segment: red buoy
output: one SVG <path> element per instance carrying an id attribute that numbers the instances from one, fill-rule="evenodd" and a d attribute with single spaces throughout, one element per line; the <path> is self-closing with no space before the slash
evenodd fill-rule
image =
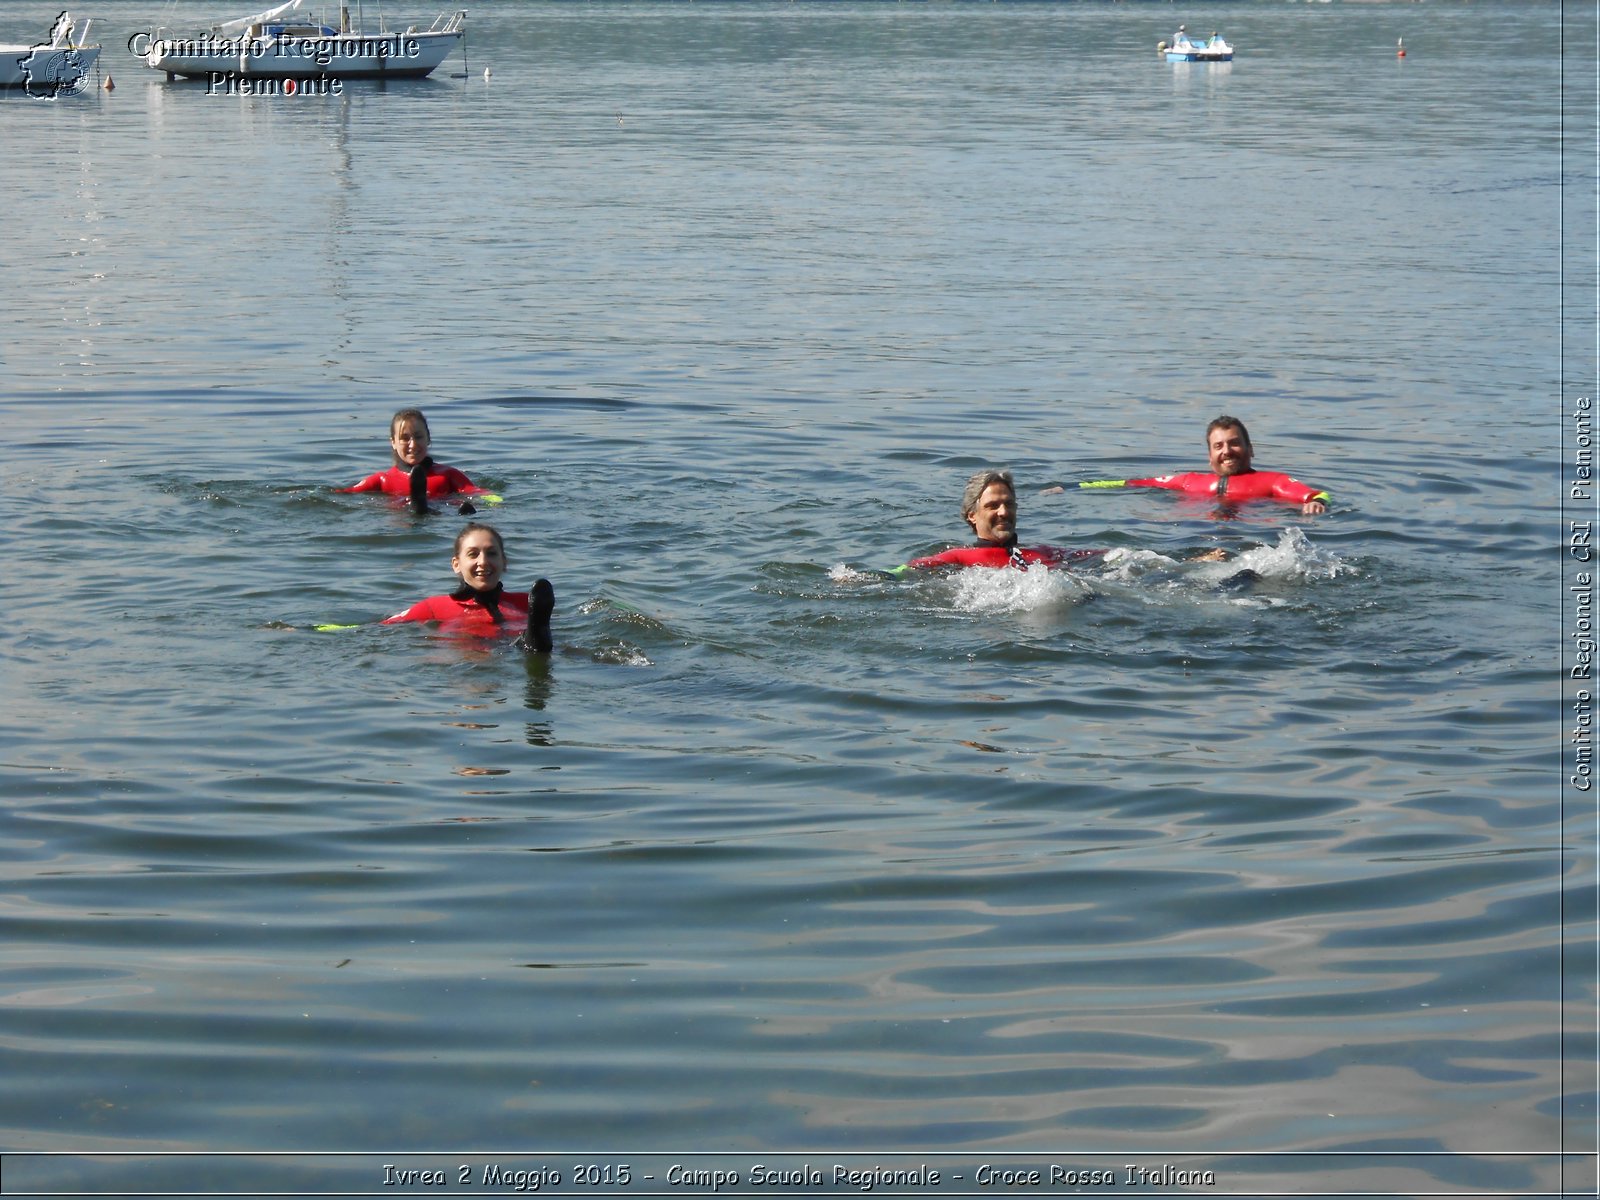
<path id="1" fill-rule="evenodd" d="M 1406 51 L 1403 45 L 1403 38 L 1397 39 L 1397 58 L 1406 58 Z"/>

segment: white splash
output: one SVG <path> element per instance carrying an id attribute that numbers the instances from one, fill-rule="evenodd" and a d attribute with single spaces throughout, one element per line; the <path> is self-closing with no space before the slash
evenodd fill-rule
<path id="1" fill-rule="evenodd" d="M 840 584 L 853 584 L 867 582 L 875 577 L 859 570 L 842 561 L 833 565 L 828 572 L 828 577 L 832 582 Z"/>
<path id="2" fill-rule="evenodd" d="M 1297 526 L 1282 530 L 1277 544 L 1253 548 L 1239 553 L 1226 562 L 1202 564 L 1208 574 L 1203 577 L 1221 581 L 1243 569 L 1253 570 L 1265 579 L 1301 580 L 1330 579 L 1343 574 L 1354 574 L 1355 570 L 1332 553 L 1316 548 Z"/>
<path id="3" fill-rule="evenodd" d="M 1182 568 L 1182 563 L 1178 560 L 1151 550 L 1124 548 L 1112 548 L 1102 559 L 1102 578 L 1120 583 L 1133 583 L 1153 576 L 1163 580 Z"/>
<path id="4" fill-rule="evenodd" d="M 1356 573 L 1354 568 L 1332 553 L 1316 547 L 1298 527 L 1284 528 L 1275 544 L 1253 547 L 1234 554 L 1224 561 L 1200 562 L 1183 560 L 1150 550 L 1118 548 L 1109 551 L 1103 560 L 1102 580 L 1136 586 L 1147 593 L 1153 589 L 1176 590 L 1213 589 L 1248 569 L 1265 581 L 1302 582 Z"/>
<path id="5" fill-rule="evenodd" d="M 622 641 L 596 647 L 591 653 L 593 660 L 599 663 L 631 667 L 648 667 L 654 665 L 653 661 L 638 648 Z"/>
<path id="6" fill-rule="evenodd" d="M 1090 589 L 1081 578 L 1069 571 L 1049 569 L 1036 565 L 1026 570 L 1011 568 L 969 568 L 958 571 L 947 578 L 954 590 L 953 605 L 960 611 L 980 613 L 1011 612 L 1027 612 L 1076 604 L 1089 594 Z"/>

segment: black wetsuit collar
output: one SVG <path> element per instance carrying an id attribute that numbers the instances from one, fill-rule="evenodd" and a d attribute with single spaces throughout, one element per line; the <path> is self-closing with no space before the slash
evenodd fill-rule
<path id="1" fill-rule="evenodd" d="M 1008 552 L 1008 566 L 1025 568 L 1027 564 L 1016 538 L 1014 537 L 1008 541 L 998 541 L 978 538 L 978 546 L 988 548 L 999 548 Z"/>
<path id="2" fill-rule="evenodd" d="M 495 624 L 503 623 L 503 618 L 499 610 L 499 605 L 504 589 L 503 583 L 496 583 L 493 588 L 481 591 L 463 583 L 449 594 L 452 599 L 462 602 L 475 600 L 488 612 Z"/>
<path id="3" fill-rule="evenodd" d="M 1214 495 L 1219 499 L 1226 499 L 1229 480 L 1237 475 L 1257 473 L 1253 467 L 1246 471 L 1237 472 L 1232 475 L 1217 474 L 1217 483 Z"/>

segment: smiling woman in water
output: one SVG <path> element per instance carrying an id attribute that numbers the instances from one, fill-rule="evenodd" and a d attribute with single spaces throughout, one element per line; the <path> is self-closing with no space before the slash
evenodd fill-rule
<path id="1" fill-rule="evenodd" d="M 383 620 L 380 624 L 389 625 L 417 622 L 438 622 L 451 631 L 480 636 L 495 636 L 504 632 L 517 632 L 519 644 L 526 650 L 548 653 L 553 646 L 549 624 L 554 602 L 553 586 L 544 578 L 537 579 L 530 592 L 506 592 L 502 580 L 508 561 L 500 532 L 486 524 L 469 523 L 458 533 L 452 549 L 451 568 L 462 583 L 449 593 L 428 597 Z M 322 632 L 354 628 L 345 624 L 322 624 L 315 627 Z"/>
<path id="2" fill-rule="evenodd" d="M 522 639 L 529 649 L 547 652 L 551 649 L 549 622 L 553 606 L 553 589 L 546 579 L 538 579 L 530 593 L 505 592 L 502 579 L 507 563 L 503 540 L 499 532 L 487 524 L 472 523 L 464 527 L 455 539 L 450 569 L 461 579 L 461 586 L 447 594 L 430 597 L 384 620 L 383 625 L 425 621 L 440 621 L 464 632 L 489 635 L 521 625 L 526 629 Z"/>

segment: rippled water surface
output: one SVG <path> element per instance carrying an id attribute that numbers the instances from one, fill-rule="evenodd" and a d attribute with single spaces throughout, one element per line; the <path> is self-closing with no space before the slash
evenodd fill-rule
<path id="1" fill-rule="evenodd" d="M 1223 1190 L 1556 1191 L 1593 1144 L 1593 856 L 1561 788 L 1561 194 L 1593 192 L 1593 153 L 1561 158 L 1560 40 L 1593 45 L 1593 17 L 1554 5 L 558 4 L 487 0 L 470 10 L 468 49 L 424 83 L 350 84 L 342 97 L 222 97 L 145 72 L 123 47 L 131 33 L 237 15 L 205 5 L 104 0 L 93 15 L 115 87 L 56 102 L 0 98 L 9 292 L 0 307 L 5 595 L 0 1140 L 6 1151 L 565 1150 L 1213 1154 Z M 439 456 L 496 490 L 514 586 L 555 582 L 557 651 L 547 661 L 426 627 L 360 625 L 448 587 L 455 512 L 419 518 L 380 499 L 329 491 L 386 465 L 389 413 L 424 406 Z M 1023 539 L 1111 551 L 1080 571 L 888 577 L 881 570 L 961 540 L 961 481 L 991 463 L 1018 472 Z M 1204 422 L 1221 411 L 1250 422 L 1259 462 L 1330 489 L 1328 515 L 1259 505 L 1228 514 L 1160 492 L 1043 487 L 1201 467 Z M 1167 65 L 1152 52 L 1179 20 L 1221 29 L 1240 50 L 1230 66 Z M 25 0 L 0 11 L 5 41 L 41 35 L 58 8 Z M 38 1187 L 78 1186 L 81 1160 L 35 1159 Z M 159 1158 L 150 1189 L 214 1186 Z"/>

